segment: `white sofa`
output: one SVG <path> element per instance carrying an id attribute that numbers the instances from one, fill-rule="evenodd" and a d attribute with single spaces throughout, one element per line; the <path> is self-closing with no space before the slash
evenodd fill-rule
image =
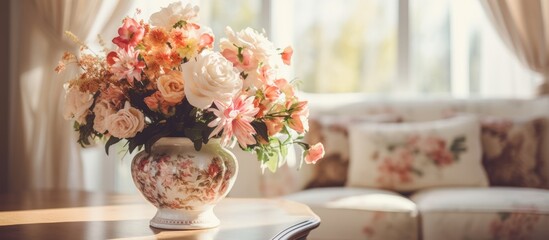
<path id="1" fill-rule="evenodd" d="M 405 194 L 373 188 L 337 187 L 304 189 L 313 174 L 313 166 L 304 166 L 299 172 L 292 166 L 284 166 L 275 174 L 262 174 L 257 169 L 259 165 L 247 153 L 236 153 L 240 160 L 240 173 L 231 196 L 236 197 L 282 197 L 307 204 L 322 218 L 321 226 L 310 234 L 310 239 L 423 239 L 427 240 L 448 239 L 549 239 L 549 178 L 549 143 L 549 127 L 541 134 L 540 157 L 546 164 L 537 169 L 547 182 L 538 188 L 508 187 L 444 187 L 424 189 Z M 347 101 L 333 102 L 333 96 L 322 96 L 311 103 L 311 115 L 359 116 L 376 112 L 388 112 L 400 114 L 405 122 L 416 121 L 428 121 L 445 117 L 452 113 L 471 113 L 480 116 L 490 116 L 514 118 L 549 117 L 549 98 L 523 100 L 487 99 L 458 99 L 438 98 L 405 100 L 373 99 L 362 99 L 358 97 Z"/>

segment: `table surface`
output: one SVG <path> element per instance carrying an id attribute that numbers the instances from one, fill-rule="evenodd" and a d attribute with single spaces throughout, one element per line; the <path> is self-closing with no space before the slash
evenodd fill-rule
<path id="1" fill-rule="evenodd" d="M 250 199 L 228 198 L 221 201 L 213 210 L 221 221 L 221 225 L 216 228 L 201 230 L 163 230 L 150 227 L 149 222 L 156 212 L 156 208 L 144 200 L 141 196 L 132 195 L 99 194 L 80 192 L 54 191 L 40 191 L 39 192 L 12 194 L 0 194 L 0 239 L 202 239 L 304 239 L 312 229 L 316 228 L 320 223 L 320 219 L 306 206 L 302 204 L 280 199 Z"/>

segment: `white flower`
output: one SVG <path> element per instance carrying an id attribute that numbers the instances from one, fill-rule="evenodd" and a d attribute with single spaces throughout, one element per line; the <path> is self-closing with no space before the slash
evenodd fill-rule
<path id="1" fill-rule="evenodd" d="M 100 99 L 102 100 L 97 101 L 93 109 L 93 111 L 95 115 L 93 127 L 97 132 L 101 133 L 105 133 L 106 130 L 107 132 L 106 118 L 116 112 L 112 105 L 109 101 L 105 99 Z"/>
<path id="2" fill-rule="evenodd" d="M 203 109 L 208 108 L 214 100 L 229 104 L 235 95 L 242 90 L 242 81 L 237 70 L 232 66 L 234 65 L 217 52 L 208 51 L 204 51 L 193 59 L 182 65 L 183 77 L 185 84 L 184 92 L 186 97 L 191 105 Z"/>
<path id="3" fill-rule="evenodd" d="M 251 28 L 247 28 L 236 33 L 229 27 L 227 27 L 226 32 L 227 38 L 220 39 L 220 47 L 221 51 L 228 49 L 234 51 L 238 51 L 238 47 L 246 49 L 251 51 L 250 60 L 255 61 L 258 63 L 264 63 L 269 62 L 271 57 L 277 56 L 275 47 L 272 42 L 267 39 L 263 34 L 258 32 Z"/>
<path id="4" fill-rule="evenodd" d="M 90 111 L 89 109 L 93 103 L 93 96 L 86 92 L 81 92 L 75 85 L 66 91 L 66 94 L 64 110 L 64 118 L 68 120 L 74 120 L 80 124 L 86 124 L 86 117 Z"/>
<path id="5" fill-rule="evenodd" d="M 144 129 L 145 122 L 144 121 L 144 114 L 136 108 L 131 107 L 129 102 L 126 102 L 124 108 L 119 110 L 117 113 L 108 116 L 105 120 L 105 124 L 109 133 L 113 136 L 119 138 L 129 138 L 133 137 Z"/>
<path id="6" fill-rule="evenodd" d="M 182 2 L 174 2 L 157 12 L 151 15 L 150 19 L 150 23 L 154 26 L 163 27 L 167 29 L 171 29 L 176 23 L 182 20 L 184 21 L 188 21 L 194 18 L 198 15 L 199 8 L 198 6 L 194 6 L 189 3 L 184 7 Z"/>

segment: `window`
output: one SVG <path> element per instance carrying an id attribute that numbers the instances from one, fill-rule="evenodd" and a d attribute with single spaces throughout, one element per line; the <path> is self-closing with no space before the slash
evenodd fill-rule
<path id="1" fill-rule="evenodd" d="M 461 97 L 470 96 L 491 96 L 522 97 L 531 96 L 540 77 L 520 64 L 512 53 L 506 48 L 493 29 L 478 0 L 302 0 L 298 1 L 272 1 L 273 5 L 287 5 L 275 8 L 271 16 L 273 25 L 287 17 L 286 11 L 290 8 L 293 12 L 292 31 L 273 29 L 272 36 L 291 34 L 295 48 L 295 74 L 302 82 L 301 89 L 307 92 L 360 92 L 393 95 L 422 95 L 426 94 L 449 95 Z"/>
<path id="2" fill-rule="evenodd" d="M 478 0 L 259 0 L 236 0 L 232 1 L 216 0 L 192 0 L 201 7 L 200 21 L 213 29 L 217 41 L 224 36 L 225 25 L 238 31 L 246 27 L 264 29 L 277 46 L 284 47 L 289 44 L 294 45 L 293 74 L 300 83 L 300 90 L 312 93 L 349 93 L 354 92 L 392 96 L 410 95 L 448 95 L 460 97 L 478 96 L 499 97 L 531 97 L 541 76 L 524 67 L 504 45 L 486 17 Z M 129 175 L 129 166 L 132 156 L 127 156 L 120 162 L 121 155 L 110 157 L 101 162 L 102 167 L 87 166 L 86 185 L 88 189 L 104 189 L 112 191 L 135 191 Z M 142 10 L 141 17 L 145 19 L 162 6 L 166 6 L 174 0 L 140 1 L 133 4 Z M 95 149 L 83 150 L 84 164 L 91 164 L 88 158 L 98 158 L 102 147 Z M 103 179 L 96 179 L 93 171 L 107 173 Z M 127 15 L 134 15 L 133 8 Z"/>

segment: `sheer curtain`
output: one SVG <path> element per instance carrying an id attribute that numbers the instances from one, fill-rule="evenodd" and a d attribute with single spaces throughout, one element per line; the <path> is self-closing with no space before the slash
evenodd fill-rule
<path id="1" fill-rule="evenodd" d="M 64 37 L 64 30 L 70 30 L 84 41 L 101 31 L 106 23 L 116 19 L 121 19 L 131 5 L 131 0 L 110 1 L 64 0 L 18 0 L 16 30 L 16 76 L 12 84 L 11 108 L 10 149 L 9 168 L 10 190 L 16 190 L 50 188 L 57 189 L 78 189 L 82 187 L 82 164 L 77 146 L 73 137 L 72 125 L 62 117 L 64 89 L 63 84 L 67 77 L 73 76 L 77 69 L 68 69 L 65 74 L 57 75 L 53 70 L 62 54 L 66 50 L 76 51 L 78 47 Z"/>
<path id="2" fill-rule="evenodd" d="M 545 0 L 530 0 L 526 1 L 508 0 L 480 0 L 488 16 L 491 20 L 497 32 L 509 48 L 513 51 L 520 61 L 531 69 L 543 75 L 544 79 L 538 90 L 538 94 L 549 94 L 549 31 L 547 28 L 549 25 L 549 2 Z"/>

